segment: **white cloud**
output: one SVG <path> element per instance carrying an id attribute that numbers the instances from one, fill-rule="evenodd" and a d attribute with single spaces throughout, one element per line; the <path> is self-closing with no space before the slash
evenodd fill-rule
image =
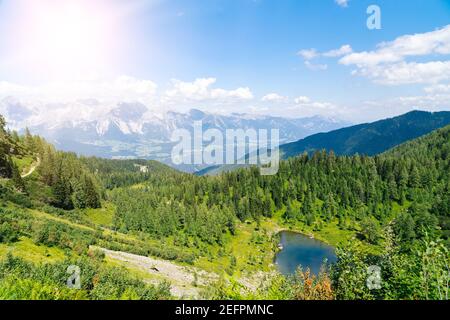
<path id="1" fill-rule="evenodd" d="M 387 50 L 381 50 L 376 52 L 365 52 L 352 53 L 343 57 L 339 62 L 344 65 L 355 65 L 359 67 L 370 66 L 375 66 L 384 63 L 391 63 L 400 61 L 404 58 L 395 51 Z"/>
<path id="2" fill-rule="evenodd" d="M 392 99 L 392 104 L 396 104 L 400 107 L 408 109 L 408 111 L 412 109 L 418 109 L 432 111 L 441 111 L 450 109 L 450 94 L 440 94 L 430 94 L 418 96 L 405 96 Z"/>
<path id="3" fill-rule="evenodd" d="M 242 87 L 234 90 L 228 90 L 230 91 L 223 89 L 215 89 L 211 90 L 211 97 L 214 99 L 225 99 L 230 98 L 242 100 L 249 100 L 253 99 L 253 94 L 250 89 L 250 88 L 246 87 Z"/>
<path id="4" fill-rule="evenodd" d="M 432 55 L 450 55 L 450 25 L 434 31 L 424 33 L 409 35 L 404 35 L 390 42 L 383 42 L 377 45 L 377 49 L 373 51 L 354 52 L 347 54 L 338 61 L 345 66 L 356 66 L 353 74 L 363 76 L 369 78 L 378 83 L 392 85 L 419 83 L 433 83 L 444 80 L 449 79 L 450 61 L 431 61 L 425 62 L 409 61 L 405 60 L 414 57 L 422 57 Z"/>
<path id="5" fill-rule="evenodd" d="M 450 111 L 450 93 L 444 94 L 430 94 L 410 96 L 402 96 L 393 98 L 377 100 L 378 101 L 366 101 L 360 104 L 356 107 L 351 108 L 353 112 L 350 119 L 354 121 L 371 121 L 394 116 L 400 115 L 413 110 L 421 110 L 433 112 L 442 111 Z M 359 112 L 355 112 L 356 109 Z"/>
<path id="6" fill-rule="evenodd" d="M 251 105 L 251 106 L 248 107 L 248 113 L 255 114 L 259 114 L 266 113 L 271 110 L 267 107 L 263 107 Z"/>
<path id="7" fill-rule="evenodd" d="M 315 64 L 309 61 L 305 61 L 304 63 L 307 68 L 311 70 L 318 71 L 323 71 L 328 69 L 328 65 L 324 64 Z"/>
<path id="8" fill-rule="evenodd" d="M 344 7 L 348 7 L 348 2 L 351 0 L 335 0 L 335 1 L 339 6 Z"/>
<path id="9" fill-rule="evenodd" d="M 329 102 L 315 101 L 310 98 L 306 96 L 300 96 L 294 99 L 294 104 L 290 105 L 287 109 L 289 113 L 292 113 L 302 117 L 318 115 L 328 117 L 332 116 L 332 117 L 336 116 L 342 118 L 346 112 L 345 108 Z"/>
<path id="10" fill-rule="evenodd" d="M 302 57 L 302 58 L 306 60 L 310 60 L 316 58 L 319 54 L 316 49 L 315 49 L 311 48 L 313 49 L 304 49 L 297 52 L 297 55 Z"/>
<path id="11" fill-rule="evenodd" d="M 264 102 L 277 102 L 284 101 L 288 98 L 276 93 L 270 93 L 264 96 L 263 96 L 261 100 Z"/>
<path id="12" fill-rule="evenodd" d="M 436 84 L 425 88 L 424 91 L 430 94 L 441 93 L 450 93 L 450 84 Z"/>
<path id="13" fill-rule="evenodd" d="M 343 57 L 339 62 L 346 65 L 371 66 L 386 63 L 398 62 L 409 56 L 423 56 L 431 54 L 438 54 L 445 55 L 450 54 L 450 25 L 443 28 L 429 32 L 410 35 L 404 35 L 392 41 L 379 43 L 377 47 L 378 49 L 374 51 L 354 53 L 349 54 Z"/>
<path id="14" fill-rule="evenodd" d="M 311 99 L 309 97 L 305 96 L 300 96 L 296 98 L 295 97 L 294 102 L 297 104 L 301 104 L 310 103 L 311 101 Z"/>
<path id="15" fill-rule="evenodd" d="M 155 94 L 157 89 L 157 85 L 153 81 L 147 80 L 142 80 L 136 79 L 132 77 L 126 76 L 122 76 L 117 78 L 113 83 L 105 83 L 104 85 L 105 93 L 110 95 L 109 91 L 113 89 L 117 91 L 118 96 L 127 97 L 128 95 L 128 99 L 131 100 L 142 98 L 147 96 L 151 96 Z M 125 101 L 127 99 L 121 98 Z"/>
<path id="16" fill-rule="evenodd" d="M 440 81 L 450 79 L 450 61 L 432 61 L 430 62 L 421 63 L 413 62 L 408 63 L 406 62 L 401 62 L 392 64 L 371 66 L 360 68 L 354 71 L 353 74 L 363 76 L 373 80 L 374 82 L 387 85 L 419 84 L 424 83 L 436 83 Z"/>
<path id="17" fill-rule="evenodd" d="M 297 109 L 301 108 L 305 110 L 311 111 L 310 114 L 316 114 L 314 115 L 320 114 L 322 115 L 333 112 L 337 109 L 337 106 L 331 103 L 327 102 L 318 102 L 312 101 L 308 103 L 303 103 L 292 106 L 290 109 Z"/>
<path id="18" fill-rule="evenodd" d="M 241 108 L 240 112 L 244 112 L 254 114 L 264 114 L 274 116 L 274 115 L 288 117 L 308 117 L 312 116 L 335 117 L 340 119 L 349 118 L 348 114 L 351 114 L 345 106 L 338 105 L 334 103 L 322 101 L 317 101 L 307 96 L 298 96 L 294 98 L 290 98 L 276 94 L 278 99 L 271 101 L 271 104 L 263 103 L 256 105 L 252 105 Z M 270 94 L 265 96 L 269 96 Z"/>
<path id="19" fill-rule="evenodd" d="M 349 112 L 346 107 L 329 102 L 317 101 L 307 96 L 299 96 L 292 98 L 275 93 L 272 97 L 270 93 L 260 99 L 260 103 L 256 102 L 251 104 L 242 104 L 237 107 L 234 104 L 221 111 L 224 113 L 229 114 L 231 108 L 237 113 L 246 113 L 254 115 L 262 115 L 278 116 L 292 118 L 298 118 L 315 116 L 334 117 L 341 119 L 346 118 Z M 211 108 L 207 111 L 217 111 L 217 108 Z M 269 96 L 275 99 L 273 100 L 267 98 L 263 100 L 263 98 Z"/>
<path id="20" fill-rule="evenodd" d="M 318 52 L 315 48 L 301 50 L 296 54 L 301 57 L 305 60 L 304 65 L 309 69 L 315 71 L 323 71 L 328 69 L 328 65 L 321 63 L 315 63 L 311 62 L 311 60 L 322 57 L 328 58 L 333 57 L 339 57 L 351 53 L 352 49 L 350 45 L 344 45 L 339 48 L 322 53 Z"/>
<path id="21" fill-rule="evenodd" d="M 254 99 L 252 91 L 247 87 L 240 87 L 229 90 L 212 86 L 216 83 L 216 78 L 200 78 L 190 82 L 185 82 L 178 80 L 172 80 L 167 89 L 158 92 L 156 83 L 149 80 L 142 80 L 127 76 L 121 76 L 109 81 L 96 81 L 62 82 L 33 86 L 20 85 L 5 81 L 0 81 L 0 101 L 7 97 L 11 97 L 31 105 L 42 106 L 53 109 L 72 108 L 77 112 L 79 102 L 93 109 L 98 109 L 99 113 L 107 111 L 120 102 L 140 102 L 153 111 L 160 112 L 170 110 L 183 112 L 191 108 L 226 109 L 230 111 L 240 111 L 248 107 L 248 102 Z M 85 101 L 91 101 L 88 105 Z"/>
<path id="22" fill-rule="evenodd" d="M 347 44 L 342 46 L 338 49 L 328 51 L 328 52 L 323 53 L 323 56 L 328 57 L 338 57 L 346 55 L 352 53 L 352 51 L 353 51 L 351 46 Z"/>
<path id="23" fill-rule="evenodd" d="M 216 83 L 216 78 L 199 78 L 191 82 L 185 82 L 175 79 L 172 80 L 172 88 L 166 91 L 163 100 L 168 101 L 168 100 L 183 101 L 189 100 L 194 101 L 219 100 L 225 101 L 226 100 L 249 100 L 253 99 L 253 94 L 248 87 L 242 87 L 232 90 L 227 90 L 219 88 L 211 88 L 212 85 Z"/>
<path id="24" fill-rule="evenodd" d="M 66 82 L 51 83 L 38 86 L 24 86 L 6 82 L 0 82 L 0 97 L 15 96 L 19 98 L 36 99 L 48 102 L 63 102 L 80 99 L 95 99 L 107 101 L 140 101 L 146 103 L 155 96 L 157 88 L 156 84 L 149 80 L 142 80 L 127 76 L 121 76 L 109 81 L 88 81 Z"/>
<path id="25" fill-rule="evenodd" d="M 26 87 L 15 84 L 5 81 L 0 81 L 0 97 L 13 96 L 21 96 L 25 94 L 29 89 Z"/>

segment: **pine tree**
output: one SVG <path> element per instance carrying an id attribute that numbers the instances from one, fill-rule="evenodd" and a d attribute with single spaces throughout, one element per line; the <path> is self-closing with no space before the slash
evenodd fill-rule
<path id="1" fill-rule="evenodd" d="M 16 165 L 11 161 L 10 160 L 10 165 L 12 172 L 12 176 L 11 178 L 15 188 L 20 191 L 23 192 L 26 190 L 25 185 L 23 180 Z"/>
<path id="2" fill-rule="evenodd" d="M 74 179 L 71 184 L 72 189 L 73 191 L 71 195 L 71 200 L 72 202 L 74 207 L 78 209 L 83 209 L 88 207 L 86 194 L 83 186 L 83 182 Z"/>
<path id="3" fill-rule="evenodd" d="M 69 181 L 67 181 L 64 177 L 60 176 L 59 176 L 56 181 L 53 185 L 52 187 L 52 191 L 54 199 L 54 202 L 55 206 L 68 210 L 73 209 L 73 204 L 71 196 L 72 190 Z"/>
<path id="4" fill-rule="evenodd" d="M 293 209 L 291 202 L 290 201 L 287 205 L 286 209 L 283 215 L 283 218 L 288 221 L 290 220 L 294 220 L 296 218 L 296 214 L 294 210 Z"/>
<path id="5" fill-rule="evenodd" d="M 337 206 L 332 193 L 329 193 L 324 203 L 323 209 L 324 215 L 325 220 L 329 222 L 330 221 L 335 217 L 337 216 Z"/>
<path id="6" fill-rule="evenodd" d="M 84 186 L 84 190 L 86 206 L 90 208 L 99 208 L 101 205 L 100 200 L 99 193 L 91 177 L 85 176 L 83 180 Z"/>

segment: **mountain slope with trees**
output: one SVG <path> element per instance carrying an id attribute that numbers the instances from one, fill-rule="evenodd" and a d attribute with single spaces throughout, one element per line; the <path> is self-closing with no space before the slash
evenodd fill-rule
<path id="1" fill-rule="evenodd" d="M 312 153 L 324 149 L 328 151 L 333 150 L 336 155 L 351 155 L 355 154 L 374 155 L 381 153 L 404 142 L 417 138 L 432 131 L 450 124 L 450 112 L 435 112 L 413 111 L 408 113 L 394 118 L 382 120 L 372 123 L 362 124 L 336 130 L 326 133 L 322 133 L 316 134 L 295 142 L 283 145 L 280 148 L 283 158 L 286 158 L 301 154 L 305 152 Z"/>
<path id="2" fill-rule="evenodd" d="M 33 174 L 23 179 L 12 172 L 3 175 L 0 181 L 0 255 L 5 258 L 0 264 L 0 297 L 9 298 L 32 287 L 38 288 L 36 298 L 117 298 L 149 299 L 170 297 L 167 286 L 149 286 L 120 272 L 116 274 L 104 259 L 92 246 L 165 259 L 217 273 L 223 277 L 219 282 L 209 284 L 208 298 L 221 298 L 352 299 L 444 299 L 448 296 L 449 230 L 449 183 L 450 125 L 374 157 L 364 155 L 338 156 L 333 152 L 322 151 L 290 158 L 281 162 L 278 174 L 271 176 L 261 176 L 258 167 L 244 168 L 212 177 L 200 177 L 180 172 L 153 161 L 130 160 L 124 161 L 78 157 L 74 154 L 57 151 L 42 139 L 28 133 L 22 136 L 2 129 L 2 157 L 18 173 L 21 165 L 40 159 L 40 164 Z M 232 285 L 245 274 L 269 271 L 277 241 L 276 232 L 281 229 L 289 229 L 309 234 L 337 246 L 338 261 L 328 272 L 314 277 L 306 269 L 291 278 L 275 276 L 250 295 Z M 61 273 L 70 261 L 80 261 L 90 273 L 89 280 L 80 297 L 61 285 Z M 383 287 L 378 291 L 369 291 L 366 286 L 366 268 L 374 263 L 383 267 Z M 28 258 L 38 256 L 43 265 L 5 254 L 8 250 Z M 91 218 L 92 212 L 107 222 L 99 224 Z"/>
<path id="3" fill-rule="evenodd" d="M 75 154 L 57 151 L 43 139 L 28 132 L 22 136 L 6 130 L 4 119 L 0 117 L 0 299 L 65 299 L 69 300 L 88 299 L 171 299 L 170 285 L 164 281 L 154 285 L 146 284 L 130 271 L 107 263 L 102 252 L 92 249 L 92 244 L 112 249 L 164 256 L 170 248 L 162 249 L 135 239 L 125 239 L 89 221 L 87 213 L 94 210 L 107 214 L 105 210 L 100 208 L 104 202 L 103 186 Z M 76 264 L 82 271 L 82 279 L 79 290 L 68 287 L 68 268 Z M 20 170 L 34 168 L 31 173 L 21 177 Z"/>

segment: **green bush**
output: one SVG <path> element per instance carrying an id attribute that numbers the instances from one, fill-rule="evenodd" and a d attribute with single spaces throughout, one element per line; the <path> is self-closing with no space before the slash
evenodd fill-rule
<path id="1" fill-rule="evenodd" d="M 0 243 L 9 243 L 17 241 L 20 235 L 18 228 L 16 228 L 10 224 L 6 222 L 4 222 L 4 223 L 0 225 Z"/>
<path id="2" fill-rule="evenodd" d="M 171 299 L 170 286 L 164 281 L 156 286 L 147 284 L 130 276 L 125 269 L 106 266 L 100 262 L 86 257 L 75 259 L 69 259 L 59 263 L 34 265 L 12 255 L 8 254 L 6 258 L 0 262 L 0 299 L 65 300 L 83 299 L 98 300 L 117 300 L 121 299 L 144 300 Z M 79 266 L 81 289 L 72 289 L 67 286 L 67 281 L 70 275 L 67 271 L 70 265 Z"/>

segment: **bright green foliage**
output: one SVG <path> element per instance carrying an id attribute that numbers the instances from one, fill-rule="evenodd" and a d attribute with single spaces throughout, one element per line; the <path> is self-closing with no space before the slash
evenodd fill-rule
<path id="1" fill-rule="evenodd" d="M 32 265 L 9 254 L 0 264 L 0 299 L 66 300 L 68 299 L 117 300 L 121 299 L 144 300 L 171 299 L 170 288 L 165 282 L 157 286 L 146 285 L 141 281 L 128 276 L 125 270 L 102 266 L 99 262 L 88 258 L 83 258 L 76 260 L 68 260 L 61 263 L 53 264 Z M 80 269 L 80 279 L 81 289 L 70 289 L 67 285 L 67 279 L 71 276 L 67 272 L 69 265 L 77 265 Z"/>
<path id="2" fill-rule="evenodd" d="M 11 224 L 5 221 L 1 224 L 0 225 L 0 243 L 8 243 L 13 242 L 18 240 L 20 234 L 18 230 L 17 231 L 18 227 L 19 226 Z"/>
<path id="3" fill-rule="evenodd" d="M 349 245 L 337 249 L 338 262 L 332 268 L 332 283 L 337 299 L 353 300 L 368 299 L 384 299 L 445 300 L 449 300 L 450 264 L 450 258 L 448 250 L 440 241 L 433 240 L 426 235 L 424 240 L 418 241 L 411 246 L 397 245 L 388 233 L 388 244 L 383 254 L 378 256 L 370 255 L 361 251 L 358 247 Z M 370 288 L 367 283 L 371 274 L 368 268 L 371 266 L 379 266 L 381 273 L 380 288 Z"/>
<path id="4" fill-rule="evenodd" d="M 448 299 L 449 255 L 447 247 L 450 234 L 450 126 L 377 156 L 337 156 L 332 152 L 321 151 L 311 155 L 306 154 L 281 162 L 278 175 L 262 176 L 256 167 L 224 173 L 216 177 L 200 177 L 178 172 L 154 161 L 134 160 L 121 161 L 79 157 L 74 154 L 57 151 L 42 139 L 27 132 L 23 137 L 6 131 L 0 117 L 0 176 L 7 179 L 0 180 L 0 242 L 7 246 L 21 238 L 32 239 L 35 245 L 57 248 L 66 252 L 69 260 L 53 265 L 31 265 L 11 256 L 0 264 L 0 298 L 17 299 L 149 299 L 170 298 L 167 285 L 148 286 L 125 275 L 123 271 L 107 268 L 100 254 L 87 254 L 90 245 L 192 264 L 196 262 L 213 263 L 217 251 L 224 265 L 221 269 L 231 277 L 246 270 L 244 265 L 255 270 L 265 267 L 261 262 L 269 253 L 256 250 L 269 243 L 272 235 L 262 230 L 271 224 L 271 232 L 283 224 L 286 228 L 301 226 L 312 232 L 334 228 L 352 240 L 337 249 L 338 262 L 333 266 L 330 279 L 325 272 L 315 277 L 308 272 L 300 272 L 294 277 L 273 276 L 255 292 L 242 292 L 242 286 L 231 279 L 231 285 L 218 283 L 213 298 L 297 299 Z M 86 280 L 81 291 L 73 292 L 64 286 L 68 263 L 80 265 Z M 24 155 L 39 164 L 34 174 L 22 179 L 12 160 Z M 239 251 L 239 243 L 231 251 L 229 246 L 247 226 L 254 226 L 248 233 L 249 246 L 256 249 L 243 258 Z M 96 219 L 109 222 L 101 228 L 89 219 L 89 211 L 100 207 L 103 200 L 111 211 L 107 219 Z M 381 289 L 369 289 L 367 285 L 367 268 L 375 264 L 382 269 Z M 263 249 L 270 252 L 270 244 Z"/>
<path id="5" fill-rule="evenodd" d="M 379 229 L 378 222 L 372 217 L 368 218 L 365 218 L 360 224 L 361 232 L 364 237 L 367 241 L 368 242 L 372 244 L 377 244 L 380 237 L 380 227 Z"/>
<path id="6" fill-rule="evenodd" d="M 84 208 L 96 208 L 100 207 L 101 194 L 99 184 L 91 173 L 89 173 L 82 162 L 75 154 L 56 151 L 53 146 L 49 145 L 46 141 L 38 136 L 32 136 L 27 129 L 25 136 L 20 136 L 15 133 L 6 132 L 4 119 L 0 115 L 0 177 L 11 178 L 12 185 L 17 191 L 31 193 L 31 197 L 38 198 L 34 200 L 42 201 L 63 209 Z M 21 177 L 17 167 L 12 161 L 12 157 L 21 157 L 25 155 L 37 159 L 39 177 L 38 181 L 30 181 L 33 185 L 27 185 Z M 50 188 L 52 194 L 43 196 L 42 190 L 48 187 Z"/>
<path id="7" fill-rule="evenodd" d="M 264 278 L 256 290 L 249 290 L 234 280 L 229 285 L 223 281 L 219 281 L 209 293 L 209 298 L 224 300 L 315 300 L 334 300 L 334 294 L 331 285 L 331 281 L 324 269 L 317 276 L 312 274 L 309 270 L 303 271 L 300 267 L 295 274 L 289 277 L 286 277 L 279 274 L 271 274 Z"/>
<path id="8" fill-rule="evenodd" d="M 140 231 L 159 237 L 166 237 L 182 233 L 209 243 L 222 242 L 222 233 L 232 232 L 234 216 L 243 221 L 249 220 L 260 221 L 262 217 L 272 217 L 275 212 L 283 210 L 283 217 L 287 224 L 302 222 L 316 230 L 320 230 L 325 224 L 338 219 L 340 228 L 352 229 L 361 233 L 360 237 L 370 244 L 380 244 L 380 229 L 391 222 L 396 216 L 400 216 L 395 228 L 406 228 L 401 236 L 410 239 L 423 238 L 422 227 L 427 228 L 447 238 L 449 231 L 449 213 L 448 208 L 449 180 L 450 126 L 428 136 L 395 149 L 389 153 L 374 157 L 361 156 L 337 157 L 332 153 L 318 152 L 312 156 L 304 155 L 281 162 L 278 174 L 271 176 L 261 176 L 258 168 L 243 169 L 213 177 L 198 177 L 166 169 L 141 173 L 145 180 L 138 179 L 140 168 L 127 162 L 121 166 L 116 162 L 110 163 L 106 160 L 85 158 L 84 162 L 110 186 L 117 185 L 126 186 L 140 180 L 138 187 L 120 187 L 109 193 L 109 198 L 117 207 L 114 223 L 118 229 L 124 231 Z M 113 171 L 118 166 L 123 176 Z M 400 218 L 408 222 L 403 227 Z"/>

